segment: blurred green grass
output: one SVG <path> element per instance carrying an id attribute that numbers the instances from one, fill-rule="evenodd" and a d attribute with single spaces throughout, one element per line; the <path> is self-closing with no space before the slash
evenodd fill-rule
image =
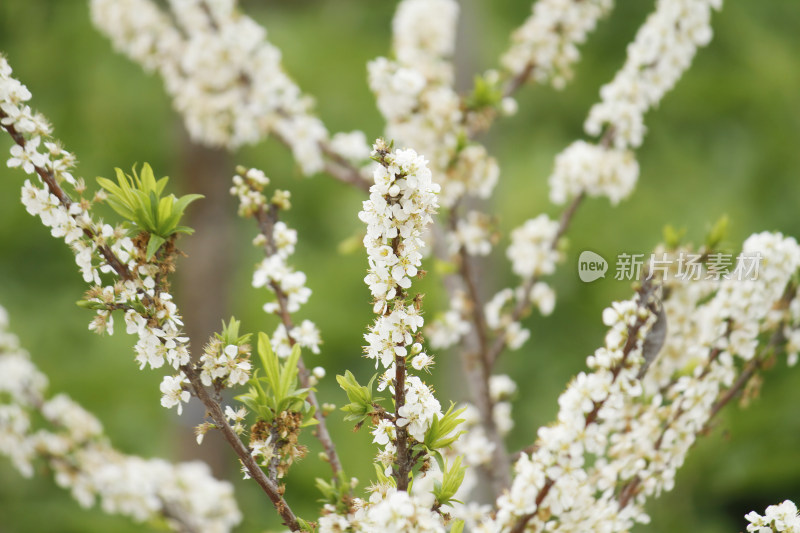
<path id="1" fill-rule="evenodd" d="M 715 38 L 676 87 L 647 118 L 648 133 L 639 155 L 641 179 L 632 197 L 613 208 L 604 200 L 589 200 L 574 219 L 567 262 L 551 281 L 559 296 L 555 313 L 549 318 L 531 317 L 532 339 L 521 351 L 504 355 L 500 370 L 516 377 L 521 389 L 514 409 L 517 423 L 508 445 L 513 450 L 530 443 L 537 427 L 554 418 L 557 395 L 604 337 L 599 312 L 612 300 L 629 297 L 628 284 L 608 280 L 582 285 L 571 267 L 583 248 L 611 257 L 618 252 L 648 252 L 660 239 L 664 224 L 687 228 L 689 239 L 701 240 L 709 224 L 727 212 L 731 219 L 730 245 L 735 246 L 754 231 L 776 230 L 799 237 L 800 159 L 800 59 L 800 10 L 793 0 L 767 2 L 729 2 L 714 18 Z M 73 305 L 85 289 L 69 251 L 26 213 L 18 199 L 23 174 L 1 166 L 0 179 L 0 301 L 9 311 L 14 329 L 51 382 L 51 391 L 67 393 L 98 415 L 115 444 L 125 452 L 178 460 L 203 454 L 191 437 L 192 412 L 179 419 L 158 404 L 160 372 L 138 371 L 131 352 L 132 339 L 121 332 L 108 339 L 88 333 L 89 314 Z M 80 158 L 78 173 L 89 179 L 145 160 L 191 189 L 190 177 L 179 175 L 182 129 L 159 80 L 115 52 L 89 23 L 88 1 L 9 0 L 0 4 L 0 48 L 34 95 L 33 105 L 53 122 L 56 137 Z M 742 514 L 800 494 L 798 378 L 781 363 L 767 374 L 762 397 L 748 409 L 729 412 L 710 436 L 702 438 L 677 478 L 676 490 L 649 505 L 654 523 L 636 530 L 656 532 L 699 530 L 715 533 L 743 530 Z M 323 176 L 300 179 L 286 150 L 271 140 L 236 153 L 234 162 L 263 168 L 276 186 L 292 189 L 294 206 L 287 219 L 301 236 L 294 264 L 307 273 L 314 295 L 300 315 L 318 323 L 325 342 L 321 356 L 309 356 L 309 364 L 326 366 L 328 376 L 319 387 L 323 400 L 341 403 L 344 395 L 334 387 L 333 375 L 349 367 L 363 377 L 375 371 L 361 356 L 362 333 L 372 317 L 362 279 L 366 264 L 363 254 L 336 256 L 337 244 L 361 229 L 356 216 L 362 196 Z M 584 47 L 574 81 L 561 93 L 546 87 L 528 87 L 519 92 L 520 114 L 499 121 L 485 141 L 502 166 L 502 178 L 492 203 L 504 232 L 542 211 L 555 215 L 546 184 L 556 154 L 581 134 L 582 123 L 600 88 L 624 61 L 625 47 L 652 7 L 653 1 L 622 0 Z M 282 49 L 286 68 L 304 89 L 317 98 L 319 112 L 331 131 L 363 129 L 369 138 L 380 135 L 383 125 L 365 81 L 366 61 L 389 52 L 392 3 L 351 0 L 255 1 L 242 2 L 245 10 L 267 26 L 271 40 Z M 125 519 L 79 508 L 45 473 L 25 481 L 0 459 L 0 533 L 146 531 Z M 529 1 L 499 0 L 491 2 L 462 1 L 468 31 L 459 38 L 468 51 L 459 79 L 469 81 L 473 73 L 495 66 L 510 31 L 529 14 Z M 219 314 L 235 313 L 249 330 L 271 330 L 275 323 L 260 310 L 267 293 L 250 289 L 250 275 L 259 253 L 249 245 L 255 226 L 238 220 L 233 306 Z M 237 497 L 246 517 L 240 532 L 279 527 L 273 511 L 253 485 L 240 481 L 235 462 L 227 453 L 214 467 L 236 483 Z M 287 498 L 301 515 L 313 517 L 317 506 L 313 477 L 328 468 L 316 458 L 317 445 L 308 439 L 313 451 L 289 473 Z M 349 474 L 368 482 L 372 466 L 363 460 L 374 453 L 367 432 L 353 434 L 335 413 L 330 424 Z M 434 373 L 440 400 L 463 399 L 459 363 L 454 354 L 441 353 Z M 514 282 L 500 254 L 483 268 L 487 295 Z M 442 308 L 441 293 L 431 275 L 423 286 L 429 316 Z M 10 140 L 0 139 L 0 149 L 7 150 Z"/>

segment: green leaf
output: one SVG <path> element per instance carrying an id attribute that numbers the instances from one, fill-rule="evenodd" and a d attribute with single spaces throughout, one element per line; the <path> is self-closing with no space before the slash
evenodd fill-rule
<path id="1" fill-rule="evenodd" d="M 450 533 L 463 533 L 465 525 L 465 524 L 464 520 L 460 519 L 454 521 L 452 526 L 450 530 Z"/>
<path id="2" fill-rule="evenodd" d="M 107 305 L 101 302 L 85 300 L 77 300 L 76 305 L 82 308 L 94 310 L 103 310 L 107 309 Z"/>
<path id="3" fill-rule="evenodd" d="M 126 175 L 120 168 L 115 168 L 117 183 L 102 177 L 97 178 L 98 184 L 108 193 L 107 202 L 112 209 L 140 230 L 157 235 L 165 239 L 175 233 L 191 233 L 192 229 L 178 225 L 187 206 L 192 202 L 204 196 L 192 194 L 177 198 L 172 194 L 163 196 L 169 178 L 164 177 L 156 181 L 153 171 L 149 164 L 145 163 L 142 168 L 141 174 L 137 174 L 135 165 L 132 170 L 133 175 Z"/>
<path id="4" fill-rule="evenodd" d="M 142 168 L 141 175 L 139 176 L 142 190 L 149 192 L 156 192 L 157 190 L 156 182 L 151 166 L 145 161 Z M 136 177 L 135 167 L 134 169 L 134 174 Z"/>
<path id="5" fill-rule="evenodd" d="M 359 424 L 368 417 L 374 410 L 372 404 L 381 398 L 373 398 L 372 393 L 372 387 L 377 374 L 374 375 L 367 386 L 361 386 L 350 371 L 346 371 L 345 376 L 337 375 L 336 377 L 337 381 L 348 397 L 351 402 L 340 409 L 348 414 L 344 417 L 346 421 L 354 421 Z"/>
<path id="6" fill-rule="evenodd" d="M 714 223 L 707 236 L 706 241 L 706 245 L 709 250 L 715 250 L 727 236 L 730 219 L 727 215 L 723 215 Z"/>
<path id="7" fill-rule="evenodd" d="M 686 228 L 682 228 L 678 230 L 671 225 L 666 225 L 663 229 L 663 236 L 666 246 L 670 249 L 676 249 L 680 245 L 681 241 L 686 234 Z"/>
<path id="8" fill-rule="evenodd" d="M 478 75 L 474 77 L 474 88 L 471 94 L 466 99 L 465 104 L 470 109 L 478 110 L 482 108 L 496 106 L 502 99 L 502 90 L 498 84 L 491 82 L 482 76 Z"/>
<path id="9" fill-rule="evenodd" d="M 461 431 L 453 434 L 454 430 L 465 420 L 457 417 L 464 412 L 466 408 L 462 408 L 454 412 L 454 405 L 451 401 L 450 407 L 441 419 L 435 414 L 430 427 L 426 433 L 423 444 L 431 451 L 449 447 L 454 442 L 465 432 Z"/>
<path id="10" fill-rule="evenodd" d="M 167 240 L 158 235 L 154 234 L 150 234 L 149 242 L 148 243 L 146 252 L 146 256 L 149 261 L 155 254 L 158 250 Z"/>
<path id="11" fill-rule="evenodd" d="M 226 346 L 231 344 L 238 345 L 242 345 L 248 343 L 252 335 L 252 334 L 239 335 L 241 322 L 235 319 L 235 317 L 231 317 L 227 325 L 223 320 L 222 322 L 222 329 L 221 333 L 216 333 L 215 336 Z"/>
<path id="12" fill-rule="evenodd" d="M 150 193 L 151 202 L 152 202 L 154 206 L 157 200 L 157 211 L 155 218 L 161 226 L 156 229 L 160 232 L 165 232 L 169 230 L 167 223 L 172 216 L 173 209 L 173 205 L 175 202 L 175 197 L 172 195 L 162 198 L 158 201 L 154 191 Z"/>
<path id="13" fill-rule="evenodd" d="M 272 349 L 269 338 L 264 332 L 259 332 L 258 339 L 257 350 L 266 374 L 267 382 L 273 390 L 278 390 L 280 379 L 280 371 L 277 358 Z"/>
<path id="14" fill-rule="evenodd" d="M 300 356 L 300 348 L 299 344 L 295 344 L 292 349 L 291 353 L 281 370 L 281 374 L 279 396 L 283 397 L 288 396 L 296 381 L 298 370 L 298 363 Z"/>
<path id="15" fill-rule="evenodd" d="M 446 505 L 452 502 L 458 502 L 453 499 L 463 481 L 467 467 L 462 466 L 462 457 L 458 455 L 448 469 L 446 463 L 443 472 L 443 478 L 441 482 L 435 481 L 433 493 L 437 502 L 441 505 Z"/>

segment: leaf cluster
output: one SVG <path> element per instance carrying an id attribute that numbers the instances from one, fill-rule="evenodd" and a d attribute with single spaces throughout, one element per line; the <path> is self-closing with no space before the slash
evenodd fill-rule
<path id="1" fill-rule="evenodd" d="M 204 196 L 197 194 L 190 194 L 177 198 L 172 194 L 163 196 L 169 177 L 163 177 L 156 181 L 150 164 L 144 163 L 140 175 L 133 166 L 133 175 L 127 175 L 120 168 L 115 168 L 117 183 L 102 177 L 97 177 L 97 182 L 108 194 L 106 201 L 111 208 L 133 225 L 135 230 L 147 232 L 150 236 L 146 252 L 147 260 L 152 257 L 170 236 L 179 233 L 191 234 L 194 230 L 186 226 L 178 225 L 187 206 L 192 202 Z"/>
<path id="2" fill-rule="evenodd" d="M 373 396 L 373 385 L 376 378 L 377 374 L 372 377 L 366 387 L 359 384 L 352 373 L 348 369 L 344 376 L 337 375 L 336 379 L 340 386 L 348 396 L 350 403 L 340 409 L 348 414 L 344 417 L 346 421 L 354 421 L 358 426 L 362 423 L 375 412 L 374 403 L 383 398 Z"/>
<path id="3" fill-rule="evenodd" d="M 258 376 L 260 368 L 255 371 L 249 382 L 250 387 L 248 393 L 237 396 L 237 400 L 245 404 L 259 419 L 271 424 L 284 411 L 299 413 L 303 415 L 301 427 L 306 427 L 319 423 L 314 417 L 314 407 L 306 400 L 310 388 L 299 388 L 298 377 L 298 362 L 300 355 L 300 347 L 296 344 L 288 358 L 281 364 L 278 357 L 272 349 L 268 336 L 263 333 L 259 333 L 258 338 L 257 349 L 264 371 L 265 376 Z"/>

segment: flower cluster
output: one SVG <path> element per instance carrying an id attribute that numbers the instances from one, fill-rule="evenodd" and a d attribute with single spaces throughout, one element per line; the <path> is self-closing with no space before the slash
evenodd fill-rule
<path id="1" fill-rule="evenodd" d="M 551 220 L 547 215 L 542 214 L 511 231 L 511 243 L 507 250 L 507 256 L 511 262 L 513 271 L 522 279 L 523 283 L 514 289 L 504 288 L 485 304 L 484 311 L 487 326 L 503 337 L 505 345 L 514 350 L 518 349 L 526 342 L 530 335 L 529 330 L 523 328 L 519 320 L 520 315 L 519 310 L 528 307 L 529 303 L 535 304 L 543 315 L 548 315 L 553 311 L 555 304 L 555 294 L 548 284 L 537 280 L 543 275 L 552 274 L 563 255 L 558 248 L 559 222 Z"/>
<path id="2" fill-rule="evenodd" d="M 148 258 L 146 251 L 148 235 L 142 232 L 132 239 L 124 228 L 94 222 L 89 212 L 92 202 L 82 197 L 85 187 L 82 180 L 74 178 L 69 170 L 76 158 L 50 140 L 50 127 L 40 115 L 34 113 L 24 102 L 31 97 L 30 92 L 11 76 L 11 69 L 4 57 L 0 57 L 0 125 L 10 133 L 18 148 L 28 155 L 23 163 L 13 153 L 8 164 L 20 166 L 28 173 L 37 173 L 42 182 L 42 187 L 32 184 L 28 179 L 23 186 L 22 201 L 29 213 L 40 218 L 54 236 L 64 239 L 73 251 L 85 281 L 94 284 L 87 293 L 84 305 L 97 311 L 89 328 L 98 333 L 113 333 L 112 310 L 124 310 L 127 333 L 139 336 L 135 348 L 136 360 L 141 367 L 159 368 L 166 362 L 176 369 L 189 362 L 188 339 L 182 332 L 183 322 L 169 293 L 165 278 L 172 266 L 169 260 L 157 262 Z M 177 376 L 173 378 L 166 377 L 162 386 L 164 397 L 161 404 L 172 406 L 188 400 L 188 392 L 180 391 L 177 384 L 183 380 Z M 116 279 L 112 285 L 101 286 L 101 273 L 115 275 Z M 74 202 L 61 186 L 68 186 L 81 196 Z M 169 241 L 162 249 L 166 257 L 176 252 Z M 106 196 L 99 192 L 93 200 L 102 201 Z M 40 151 L 41 139 L 47 139 L 44 143 L 47 151 Z"/>
<path id="3" fill-rule="evenodd" d="M 553 273 L 557 262 L 561 260 L 562 255 L 555 246 L 555 242 L 559 229 L 559 223 L 543 214 L 527 221 L 521 226 L 511 231 L 511 243 L 507 251 L 507 256 L 511 262 L 514 273 L 525 279 Z"/>
<path id="4" fill-rule="evenodd" d="M 525 524 L 536 530 L 580 531 L 602 527 L 609 531 L 626 531 L 635 523 L 649 520 L 642 507 L 647 499 L 673 487 L 676 471 L 683 463 L 689 449 L 717 411 L 729 400 L 725 388 L 734 386 L 739 369 L 736 361 L 748 366 L 761 357 L 755 350 L 759 335 L 780 330 L 791 318 L 786 297 L 788 284 L 800 265 L 800 247 L 794 240 L 778 234 L 761 233 L 748 238 L 742 252 L 763 254 L 765 266 L 757 279 L 744 281 L 732 279 L 701 283 L 672 281 L 668 286 L 668 298 L 662 300 L 653 285 L 645 285 L 633 300 L 617 303 L 603 312 L 603 321 L 609 328 L 605 344 L 586 360 L 592 372 L 579 374 L 559 399 L 559 412 L 557 424 L 539 429 L 538 449 L 529 456 L 524 454 L 515 467 L 516 475 L 509 493 L 499 499 L 497 519 L 483 524 L 490 529 Z M 670 326 L 670 335 L 654 348 L 649 336 L 658 337 L 656 324 L 660 319 Z"/>
<path id="5" fill-rule="evenodd" d="M 250 356 L 250 346 L 245 344 L 241 345 L 232 343 L 226 345 L 220 337 L 214 337 L 207 344 L 200 359 L 201 371 L 201 380 L 205 386 L 211 386 L 213 382 L 219 383 L 221 387 L 230 387 L 236 385 L 245 385 L 249 379 L 252 366 L 249 360 Z"/>
<path id="6" fill-rule="evenodd" d="M 429 386 L 417 376 L 408 374 L 409 369 L 426 370 L 433 362 L 433 358 L 423 351 L 418 331 L 424 324 L 417 297 L 410 301 L 406 291 L 411 287 L 411 279 L 420 273 L 422 254 L 425 244 L 421 237 L 438 206 L 437 195 L 439 188 L 433 181 L 425 159 L 409 149 L 392 151 L 380 139 L 375 143 L 373 157 L 381 164 L 376 167 L 369 200 L 365 201 L 358 217 L 368 225 L 364 245 L 368 253 L 369 271 L 365 279 L 374 299 L 374 312 L 379 315 L 365 337 L 368 344 L 365 348 L 366 356 L 385 368 L 378 389 L 390 388 L 394 395 L 396 413 L 375 419 L 374 441 L 384 447 L 377 458 L 391 474 L 393 462 L 400 465 L 395 473 L 399 483 L 409 475 L 412 464 L 409 451 L 414 442 L 423 442 L 435 418 L 442 417 L 441 406 Z M 384 489 L 374 494 L 367 515 L 377 517 L 397 503 Z M 431 516 L 429 505 L 424 516 Z M 415 527 L 410 521 L 408 527 Z"/>
<path id="7" fill-rule="evenodd" d="M 463 144 L 471 117 L 464 113 L 461 99 L 453 87 L 453 68 L 451 62 L 454 44 L 458 4 L 453 0 L 404 0 L 399 4 L 394 20 L 394 49 L 396 60 L 378 58 L 368 65 L 370 87 L 377 97 L 378 108 L 387 120 L 386 136 L 399 144 L 411 147 L 428 158 L 431 168 L 442 188 L 440 202 L 444 207 L 451 207 L 466 194 L 486 199 L 496 184 L 499 174 L 497 163 L 480 144 Z"/>
<path id="8" fill-rule="evenodd" d="M 592 108 L 585 125 L 586 131 L 592 135 L 599 135 L 605 127 L 613 130 L 613 145 L 619 149 L 641 146 L 645 130 L 643 116 L 648 110 L 656 106 L 663 97 L 675 84 L 691 63 L 698 48 L 708 44 L 712 36 L 710 21 L 712 9 L 721 9 L 722 0 L 658 0 L 656 9 L 638 31 L 634 41 L 627 47 L 627 61 L 612 81 L 601 89 L 601 101 Z"/>
<path id="9" fill-rule="evenodd" d="M 367 233 L 364 240 L 369 262 L 369 273 L 365 279 L 375 300 L 375 312 L 383 314 L 388 310 L 390 302 L 401 296 L 401 292 L 411 286 L 411 278 L 418 275 L 425 243 L 422 238 L 424 227 L 432 221 L 432 216 L 438 207 L 437 194 L 441 187 L 434 183 L 426 159 L 410 149 L 397 150 L 392 153 L 380 139 L 374 147 L 373 154 L 380 158 L 380 165 L 375 168 L 374 177 L 375 183 L 370 189 L 370 199 L 363 202 L 363 209 L 359 214 L 360 220 L 367 224 Z M 398 317 L 394 324 L 403 325 L 408 320 Z M 412 318 L 412 326 L 418 317 L 413 313 L 405 313 Z M 399 342 L 407 336 L 403 334 L 395 342 Z"/>
<path id="10" fill-rule="evenodd" d="M 32 96 L 29 90 L 12 76 L 12 70 L 4 56 L 0 55 L 0 126 L 11 134 L 16 144 L 11 149 L 11 157 L 6 161 L 9 167 L 20 167 L 26 174 L 33 175 L 40 173 L 48 174 L 58 184 L 66 183 L 82 190 L 84 184 L 73 177 L 71 171 L 76 158 L 51 139 L 52 128 L 45 118 L 31 109 L 26 103 Z M 99 230 L 94 225 L 88 213 L 88 202 L 64 202 L 51 188 L 39 186 L 26 179 L 22 192 L 22 201 L 30 215 L 38 216 L 54 237 L 62 238 L 73 250 L 84 280 L 88 282 L 99 282 L 99 272 L 91 260 L 98 242 L 89 236 L 99 237 L 101 232 L 109 236 L 115 232 L 109 225 Z"/>
<path id="11" fill-rule="evenodd" d="M 549 179 L 551 201 L 560 204 L 583 193 L 593 196 L 607 196 L 614 205 L 630 194 L 638 178 L 639 168 L 630 149 L 640 147 L 645 132 L 644 114 L 657 105 L 690 65 L 698 47 L 708 44 L 712 35 L 710 24 L 711 10 L 721 8 L 722 0 L 658 0 L 656 9 L 640 28 L 634 41 L 628 47 L 627 61 L 612 82 L 601 88 L 601 101 L 593 106 L 585 123 L 585 131 L 592 136 L 604 135 L 600 145 L 579 141 L 573 143 L 556 158 L 555 168 Z"/>
<path id="12" fill-rule="evenodd" d="M 474 256 L 487 256 L 491 252 L 493 236 L 491 220 L 489 216 L 478 211 L 468 211 L 465 216 L 457 221 L 454 231 L 448 235 L 451 255 L 456 255 L 459 249 L 463 247 L 464 251 L 468 254 Z"/>
<path id="13" fill-rule="evenodd" d="M 306 276 L 303 272 L 294 270 L 287 262 L 294 252 L 297 239 L 297 232 L 278 219 L 279 211 L 291 208 L 289 191 L 277 190 L 269 201 L 264 194 L 264 189 L 269 183 L 269 179 L 260 170 L 239 168 L 237 175 L 233 177 L 233 185 L 230 192 L 239 199 L 239 212 L 241 216 L 257 218 L 261 231 L 254 241 L 255 245 L 264 249 L 265 257 L 256 267 L 253 276 L 252 284 L 254 288 L 265 287 L 275 294 L 276 301 L 265 303 L 264 311 L 270 314 L 294 313 L 298 311 L 301 305 L 306 303 L 311 295 L 311 289 L 305 286 Z M 299 326 L 292 326 L 288 332 L 284 323 L 279 324 L 271 338 L 273 348 L 280 357 L 286 357 L 290 354 L 292 344 L 296 342 L 315 353 L 319 353 L 320 335 L 314 323 L 305 319 Z"/>
<path id="14" fill-rule="evenodd" d="M 0 404 L 0 454 L 10 457 L 19 471 L 26 477 L 34 474 L 33 461 L 43 460 L 53 472 L 58 485 L 68 490 L 83 507 L 91 507 L 98 499 L 105 512 L 127 516 L 139 522 L 157 519 L 164 520 L 175 531 L 193 530 L 215 532 L 228 532 L 241 521 L 241 515 L 235 503 L 231 484 L 213 479 L 206 464 L 198 462 L 174 464 L 158 459 L 148 459 L 122 454 L 110 445 L 98 420 L 64 394 L 46 398 L 47 379 L 31 362 L 26 352 L 20 349 L 17 338 L 8 331 L 5 310 L 0 307 L 0 396 L 8 401 Z M 36 420 L 44 420 L 44 427 L 34 427 L 42 424 Z"/>
<path id="15" fill-rule="evenodd" d="M 432 497 L 425 495 L 420 496 L 391 488 L 383 494 L 374 493 L 369 503 L 358 500 L 360 504 L 355 513 L 347 518 L 338 515 L 333 512 L 322 516 L 319 521 L 319 533 L 337 533 L 347 531 L 400 531 L 412 533 L 444 533 L 445 529 L 442 525 L 440 517 L 431 510 L 433 503 Z"/>
<path id="16" fill-rule="evenodd" d="M 445 349 L 455 345 L 470 331 L 470 324 L 468 320 L 468 315 L 470 308 L 470 303 L 467 296 L 463 290 L 458 290 L 451 296 L 450 308 L 432 321 L 425 329 L 425 334 L 431 346 L 438 349 Z"/>
<path id="17" fill-rule="evenodd" d="M 618 150 L 579 140 L 573 143 L 556 157 L 554 170 L 549 178 L 550 190 L 550 200 L 556 204 L 562 204 L 582 193 L 595 197 L 607 197 L 613 205 L 628 197 L 635 187 L 639 173 L 639 166 L 632 152 L 628 150 Z"/>
<path id="18" fill-rule="evenodd" d="M 579 57 L 578 45 L 586 41 L 587 36 L 596 26 L 598 21 L 609 13 L 613 6 L 613 0 L 540 0 L 533 4 L 531 16 L 512 34 L 512 45 L 502 58 L 503 66 L 514 76 L 530 76 L 533 80 L 543 83 L 548 81 L 558 88 L 562 88 L 572 77 L 572 65 Z"/>
<path id="19" fill-rule="evenodd" d="M 452 57 L 455 50 L 455 21 L 458 15 L 459 8 L 457 3 L 449 0 L 405 0 L 398 5 L 393 21 L 394 50 L 399 62 L 405 65 L 415 65 L 427 79 L 442 75 L 441 70 L 449 71 L 450 67 L 446 63 L 446 59 Z"/>
<path id="20" fill-rule="evenodd" d="M 150 71 L 156 71 L 160 74 L 177 110 L 185 117 L 186 125 L 192 137 L 206 144 L 233 148 L 257 142 L 270 133 L 276 134 L 290 146 L 304 173 L 311 174 L 323 168 L 322 145 L 327 142 L 328 133 L 321 121 L 312 114 L 312 101 L 304 95 L 282 68 L 280 51 L 266 39 L 266 31 L 252 19 L 238 12 L 233 1 L 172 0 L 169 15 L 150 0 L 91 0 L 92 21 L 112 42 L 114 46 Z"/>
<path id="21" fill-rule="evenodd" d="M 767 507 L 764 516 L 759 515 L 756 511 L 749 512 L 745 517 L 750 523 L 747 527 L 748 533 L 796 533 L 800 532 L 800 516 L 796 505 L 791 500 L 787 500 L 780 504 Z"/>

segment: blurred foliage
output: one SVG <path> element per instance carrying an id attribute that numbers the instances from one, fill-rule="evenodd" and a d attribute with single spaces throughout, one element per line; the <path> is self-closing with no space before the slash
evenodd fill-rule
<path id="1" fill-rule="evenodd" d="M 800 64 L 800 10 L 795 0 L 729 2 L 714 18 L 715 37 L 677 86 L 647 118 L 648 134 L 638 154 L 642 177 L 632 197 L 613 209 L 606 200 L 588 200 L 573 222 L 567 263 L 551 281 L 560 296 L 553 316 L 529 318 L 533 338 L 521 351 L 504 355 L 498 370 L 513 375 L 520 385 L 510 450 L 530 444 L 538 426 L 554 418 L 559 392 L 603 338 L 600 312 L 611 300 L 629 297 L 630 286 L 610 278 L 587 285 L 579 282 L 573 267 L 581 250 L 591 249 L 610 259 L 620 252 L 647 253 L 661 238 L 664 225 L 687 229 L 687 239 L 700 244 L 712 223 L 726 213 L 730 220 L 728 245 L 733 248 L 752 232 L 772 229 L 800 237 L 797 202 L 800 197 Z M 0 186 L 0 302 L 10 311 L 12 325 L 40 368 L 50 377 L 52 392 L 65 392 L 98 415 L 116 446 L 126 452 L 178 460 L 202 456 L 212 436 L 198 449 L 191 434 L 202 413 L 196 407 L 179 418 L 158 405 L 160 372 L 138 371 L 132 357 L 132 338 L 121 332 L 102 339 L 86 331 L 91 313 L 74 307 L 84 288 L 69 250 L 26 212 L 18 200 L 23 174 L 1 167 Z M 118 54 L 89 24 L 88 2 L 76 0 L 6 0 L 0 3 L 0 48 L 34 96 L 32 104 L 53 122 L 56 137 L 80 158 L 78 173 L 88 179 L 147 160 L 159 175 L 173 175 L 185 193 L 192 192 L 190 176 L 180 176 L 183 131 L 159 80 Z M 712 434 L 701 439 L 677 478 L 676 490 L 649 504 L 653 523 L 636 529 L 649 532 L 696 531 L 727 533 L 743 530 L 745 512 L 800 495 L 800 429 L 798 376 L 781 362 L 766 377 L 762 397 L 746 410 L 731 408 Z M 363 381 L 375 371 L 361 355 L 362 335 L 372 316 L 364 284 L 365 254 L 338 255 L 337 245 L 362 230 L 356 216 L 362 195 L 322 176 L 301 180 L 286 150 L 272 139 L 234 154 L 235 163 L 262 168 L 278 187 L 291 189 L 295 208 L 286 216 L 300 236 L 295 266 L 307 273 L 314 295 L 300 315 L 318 323 L 325 341 L 321 355 L 307 357 L 309 366 L 325 365 L 329 376 L 318 386 L 321 399 L 341 405 L 347 400 L 332 378 L 349 367 Z M 624 60 L 625 48 L 654 1 L 622 0 L 585 46 L 574 81 L 562 92 L 535 85 L 519 91 L 520 113 L 499 121 L 484 140 L 502 165 L 502 177 L 493 204 L 504 233 L 539 212 L 558 213 L 548 201 L 547 179 L 556 154 L 582 133 L 582 123 L 602 84 L 610 80 Z M 349 0 L 244 0 L 243 8 L 268 28 L 271 40 L 283 50 L 285 66 L 302 88 L 317 98 L 319 111 L 331 131 L 362 129 L 372 139 L 382 132 L 382 123 L 365 80 L 365 62 L 389 51 L 393 3 Z M 95 509 L 83 510 L 43 472 L 25 481 L 4 461 L 0 461 L 0 530 L 4 532 L 135 532 L 144 528 Z M 509 34 L 529 13 L 529 0 L 462 1 L 464 28 L 460 35 L 459 84 L 467 92 L 474 74 L 496 66 Z M 260 309 L 267 293 L 250 289 L 250 275 L 260 253 L 249 244 L 257 228 L 239 220 L 233 309 L 219 309 L 220 318 L 232 313 L 242 319 L 243 331 L 271 330 L 276 323 Z M 212 459 L 217 475 L 235 480 L 238 499 L 246 517 L 241 532 L 279 527 L 274 513 L 254 484 L 241 481 L 234 459 Z M 362 489 L 374 473 L 366 459 L 375 453 L 366 431 L 354 435 L 336 412 L 329 423 L 349 475 L 360 477 Z M 287 499 L 302 516 L 315 517 L 318 497 L 313 478 L 328 468 L 316 458 L 317 444 L 307 437 L 312 452 L 289 473 Z M 459 361 L 453 354 L 441 353 L 434 373 L 441 402 L 463 399 Z M 514 282 L 502 253 L 482 270 L 486 296 Z M 422 284 L 429 317 L 444 306 L 438 282 L 431 276 Z M 11 140 L 0 137 L 0 149 L 7 150 Z"/>

